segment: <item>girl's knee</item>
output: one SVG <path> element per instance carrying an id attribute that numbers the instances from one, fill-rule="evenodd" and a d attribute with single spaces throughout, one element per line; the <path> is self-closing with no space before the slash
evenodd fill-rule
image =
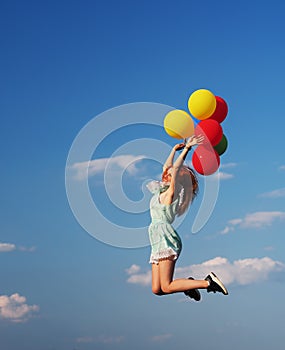
<path id="1" fill-rule="evenodd" d="M 170 294 L 171 292 L 170 285 L 168 284 L 164 284 L 166 285 L 162 285 L 161 288 L 162 292 L 165 294 Z"/>
<path id="2" fill-rule="evenodd" d="M 152 293 L 159 296 L 164 294 L 160 287 L 153 286 L 152 289 Z"/>

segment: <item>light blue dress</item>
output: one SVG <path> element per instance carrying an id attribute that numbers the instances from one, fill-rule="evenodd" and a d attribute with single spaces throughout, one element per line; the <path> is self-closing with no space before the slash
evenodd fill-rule
<path id="1" fill-rule="evenodd" d="M 169 187 L 162 183 L 157 181 L 153 181 L 147 184 L 147 188 L 153 193 L 150 203 L 150 207 L 151 223 L 148 230 L 151 247 L 150 263 L 158 264 L 160 260 L 167 259 L 175 260 L 179 257 L 182 247 L 182 242 L 178 234 L 173 227 L 172 224 L 177 214 L 180 202 L 179 198 L 175 199 L 170 205 L 161 204 L 159 200 L 160 193 L 164 192 Z"/>

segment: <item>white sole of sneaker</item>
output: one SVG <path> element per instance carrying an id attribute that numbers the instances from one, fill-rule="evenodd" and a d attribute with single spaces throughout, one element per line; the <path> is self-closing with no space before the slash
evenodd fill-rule
<path id="1" fill-rule="evenodd" d="M 210 275 L 213 281 L 219 285 L 222 290 L 222 292 L 224 295 L 228 295 L 228 292 L 226 288 L 216 275 L 212 272 L 211 271 Z"/>

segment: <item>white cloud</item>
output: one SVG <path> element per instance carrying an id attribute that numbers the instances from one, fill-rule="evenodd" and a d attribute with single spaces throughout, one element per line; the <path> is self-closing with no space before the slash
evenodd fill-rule
<path id="1" fill-rule="evenodd" d="M 230 168 L 236 167 L 238 164 L 233 162 L 229 163 L 224 163 L 220 165 L 220 167 L 221 169 Z"/>
<path id="2" fill-rule="evenodd" d="M 0 243 L 0 252 L 10 252 L 15 250 L 16 249 L 16 245 L 15 244 L 7 243 Z"/>
<path id="3" fill-rule="evenodd" d="M 21 246 L 17 247 L 15 244 L 9 243 L 1 243 L 0 241 L 0 253 L 3 252 L 9 252 L 17 250 L 15 249 L 22 251 L 28 252 L 32 252 L 35 251 L 36 248 L 34 247 L 29 247 Z"/>
<path id="4" fill-rule="evenodd" d="M 144 273 L 135 273 L 130 276 L 127 280 L 128 283 L 137 284 L 139 284 L 145 286 L 149 285 L 151 281 L 151 271 L 148 271 Z"/>
<path id="5" fill-rule="evenodd" d="M 131 155 L 122 155 L 109 158 L 101 158 L 84 162 L 75 163 L 70 168 L 75 171 L 75 179 L 80 180 L 84 180 L 88 176 L 93 176 L 98 174 L 104 172 L 107 166 L 111 171 L 125 171 L 132 175 L 136 174 L 138 170 L 136 164 L 138 162 L 146 158 L 144 155 L 135 156 Z"/>
<path id="6" fill-rule="evenodd" d="M 177 274 L 179 278 L 186 274 L 195 276 L 196 277 L 203 278 L 211 271 L 216 273 L 226 285 L 233 283 L 245 285 L 261 281 L 268 279 L 270 273 L 281 271 L 285 271 L 285 264 L 279 261 L 275 261 L 268 257 L 260 258 L 250 258 L 237 260 L 232 263 L 228 261 L 228 259 L 221 257 L 217 257 L 203 263 L 184 268 L 177 268 Z"/>
<path id="7" fill-rule="evenodd" d="M 124 336 L 101 336 L 97 338 L 96 341 L 104 344 L 115 344 L 122 343 L 124 340 Z"/>
<path id="8" fill-rule="evenodd" d="M 227 234 L 232 231 L 234 230 L 234 228 L 230 226 L 226 226 L 223 230 L 220 231 L 221 234 Z"/>
<path id="9" fill-rule="evenodd" d="M 226 234 L 230 232 L 230 231 L 234 231 L 236 227 L 241 228 L 257 228 L 255 229 L 271 226 L 275 220 L 284 220 L 285 218 L 285 212 L 279 211 L 259 211 L 261 212 L 256 212 L 248 214 L 243 218 L 240 218 L 229 220 L 228 223 L 225 228 L 221 231 L 219 232 L 222 234 Z"/>
<path id="10" fill-rule="evenodd" d="M 39 310 L 39 306 L 35 305 L 30 305 L 26 304 L 26 298 L 23 296 L 21 296 L 17 293 L 10 296 L 4 295 L 0 295 L 0 318 L 8 320 L 14 322 L 24 322 L 35 312 Z"/>
<path id="11" fill-rule="evenodd" d="M 203 279 L 212 271 L 217 274 L 226 285 L 234 283 L 244 285 L 265 280 L 269 278 L 270 273 L 285 271 L 285 264 L 267 257 L 261 258 L 250 258 L 237 260 L 231 263 L 228 259 L 221 257 L 216 257 L 216 258 L 206 261 L 200 264 L 197 264 L 184 267 L 178 267 L 175 272 L 175 278 L 184 278 L 190 276 L 192 276 L 197 279 Z M 151 270 L 144 273 L 135 274 L 128 278 L 127 282 L 135 284 L 139 284 L 144 286 L 151 285 Z"/>
<path id="12" fill-rule="evenodd" d="M 264 250 L 269 251 L 273 251 L 274 249 L 274 247 L 272 246 L 268 246 L 264 247 Z"/>
<path id="13" fill-rule="evenodd" d="M 156 335 L 150 338 L 151 341 L 154 342 L 159 343 L 164 342 L 171 338 L 172 336 L 173 338 L 173 335 L 169 333 L 165 333 L 167 334 Z"/>
<path id="14" fill-rule="evenodd" d="M 101 336 L 93 337 L 88 336 L 80 337 L 79 337 L 75 339 L 76 343 L 82 343 L 80 344 L 86 343 L 84 344 L 92 343 L 111 344 L 117 344 L 123 342 L 125 338 L 122 336 L 115 336 L 99 335 Z"/>
<path id="15" fill-rule="evenodd" d="M 259 197 L 266 198 L 276 198 L 285 197 L 285 187 L 283 188 L 282 188 L 268 192 L 263 193 L 259 195 Z"/>
<path id="16" fill-rule="evenodd" d="M 237 225 L 242 223 L 242 219 L 233 219 L 228 222 L 232 225 Z"/>
<path id="17" fill-rule="evenodd" d="M 36 248 L 35 246 L 30 247 L 20 246 L 19 245 L 18 250 L 25 252 L 33 252 L 37 249 Z"/>
<path id="18" fill-rule="evenodd" d="M 130 266 L 131 267 L 125 270 L 128 275 L 136 274 L 137 273 L 141 270 L 140 266 L 139 266 L 135 264 L 134 264 Z"/>
<path id="19" fill-rule="evenodd" d="M 79 337 L 75 339 L 76 343 L 93 343 L 94 341 L 95 340 L 91 337 Z"/>
<path id="20" fill-rule="evenodd" d="M 212 174 L 213 178 L 216 178 L 220 180 L 227 180 L 233 178 L 234 176 L 235 175 L 231 174 L 219 171 L 220 172 L 218 172 L 213 175 Z"/>
<path id="21" fill-rule="evenodd" d="M 285 170 L 285 165 L 283 165 L 278 168 L 281 170 Z"/>
<path id="22" fill-rule="evenodd" d="M 234 176 L 235 175 L 226 172 L 220 171 L 212 175 L 212 177 L 213 179 L 226 180 L 232 179 Z M 224 169 L 233 168 L 237 166 L 237 163 L 231 162 L 233 163 L 223 163 L 220 165 L 220 169 Z"/>

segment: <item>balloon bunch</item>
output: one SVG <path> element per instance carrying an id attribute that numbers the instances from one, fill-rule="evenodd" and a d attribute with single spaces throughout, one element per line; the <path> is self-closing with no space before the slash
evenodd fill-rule
<path id="1" fill-rule="evenodd" d="M 199 121 L 195 128 L 194 122 L 190 114 L 182 110 L 172 110 L 165 116 L 164 123 L 165 132 L 172 137 L 179 139 L 185 139 L 193 135 L 202 135 L 205 137 L 203 144 L 198 146 L 193 153 L 192 160 L 193 167 L 199 174 L 207 176 L 216 172 L 220 165 L 220 157 L 226 150 L 228 145 L 228 141 L 220 124 L 224 121 L 228 113 L 228 108 L 227 104 L 223 98 L 214 95 L 211 91 L 204 89 L 200 89 L 193 92 L 190 96 L 188 102 L 188 107 L 191 115 Z"/>

